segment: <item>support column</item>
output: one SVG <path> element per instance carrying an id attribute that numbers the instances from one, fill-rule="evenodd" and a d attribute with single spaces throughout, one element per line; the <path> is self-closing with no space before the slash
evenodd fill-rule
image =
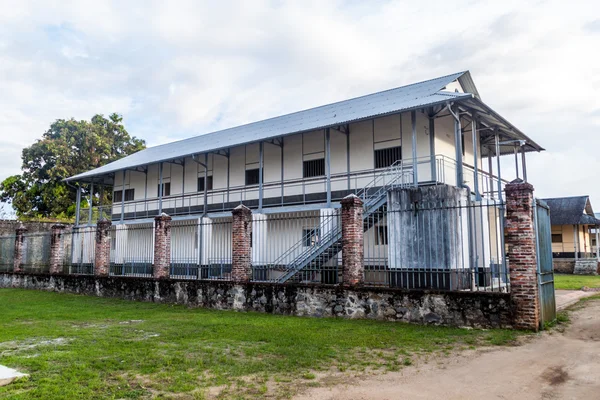
<path id="1" fill-rule="evenodd" d="M 417 151 L 417 142 L 416 119 L 416 111 L 412 110 L 411 113 L 411 118 L 412 140 L 412 153 L 413 183 L 414 187 L 418 187 L 418 174 Z"/>
<path id="2" fill-rule="evenodd" d="M 534 222 L 534 207 L 533 186 L 520 180 L 516 180 L 505 186 L 506 201 L 507 231 L 506 241 L 508 245 L 508 253 L 510 276 L 510 288 L 511 298 L 515 312 L 514 327 L 520 329 L 528 329 L 536 331 L 539 329 L 539 289 L 537 275 L 537 264 L 536 241 Z"/>
<path id="3" fill-rule="evenodd" d="M 90 186 L 90 192 L 88 208 L 88 218 L 87 225 L 90 226 L 92 225 L 93 211 L 93 203 L 94 191 L 94 187 L 93 180 Z"/>
<path id="4" fill-rule="evenodd" d="M 94 276 L 109 276 L 110 260 L 110 229 L 112 224 L 111 221 L 105 220 L 99 220 L 96 227 L 94 262 Z"/>
<path id="5" fill-rule="evenodd" d="M 251 269 L 251 228 L 252 214 L 251 210 L 242 204 L 232 210 L 232 268 L 231 277 L 234 282 L 238 283 L 250 281 L 252 272 Z"/>
<path id="6" fill-rule="evenodd" d="M 476 130 L 477 125 L 475 117 L 475 114 L 473 114 L 473 118 L 471 122 L 473 149 L 474 174 L 473 189 L 475 193 L 476 198 L 477 202 L 481 200 L 481 196 L 479 188 L 479 143 L 477 135 L 477 128 Z"/>
<path id="7" fill-rule="evenodd" d="M 331 161 L 330 135 L 330 130 L 328 127 L 325 131 L 325 153 L 326 185 L 326 189 L 327 207 L 331 207 L 331 167 L 330 169 Z"/>
<path id="8" fill-rule="evenodd" d="M 342 283 L 346 286 L 354 286 L 362 284 L 364 279 L 364 250 L 363 209 L 363 201 L 353 193 L 341 200 L 342 211 Z"/>
<path id="9" fill-rule="evenodd" d="M 123 223 L 124 219 L 124 211 L 125 191 L 126 170 L 122 170 L 121 193 L 121 207 L 120 218 L 120 222 Z M 147 175 L 146 177 L 146 186 L 147 184 Z"/>
<path id="10" fill-rule="evenodd" d="M 76 227 L 79 226 L 80 222 L 80 216 L 81 196 L 81 187 L 78 183 L 76 199 L 76 206 L 75 225 Z"/>
<path id="11" fill-rule="evenodd" d="M 15 231 L 14 257 L 14 267 L 13 272 L 22 272 L 22 264 L 24 253 L 24 235 L 27 231 L 27 228 L 21 223 Z"/>
<path id="12" fill-rule="evenodd" d="M 460 122 L 458 119 L 460 117 L 455 117 L 454 121 L 455 143 L 456 170 L 456 183 L 458 187 L 462 187 L 464 183 L 463 158 L 462 137 L 462 130 Z M 459 110 L 457 108 L 457 115 L 459 114 Z"/>
<path id="13" fill-rule="evenodd" d="M 259 193 L 258 210 L 262 212 L 263 204 L 263 177 L 264 155 L 264 142 L 261 141 L 259 144 Z"/>
<path id="14" fill-rule="evenodd" d="M 430 110 L 430 114 L 428 118 L 429 124 L 429 141 L 430 151 L 431 161 L 430 159 L 431 165 L 431 177 L 433 182 L 437 182 L 437 167 L 436 163 L 435 142 L 435 120 L 433 108 Z"/>
<path id="15" fill-rule="evenodd" d="M 159 164 L 159 182 L 158 191 L 159 203 L 158 216 L 162 215 L 163 197 L 164 190 L 163 175 L 163 164 L 161 161 Z M 124 181 L 123 183 L 123 199 L 124 197 Z M 206 180 L 205 182 L 205 188 L 206 186 Z"/>
<path id="16" fill-rule="evenodd" d="M 154 253 L 153 276 L 154 278 L 159 279 L 169 278 L 169 272 L 171 264 L 171 217 L 163 212 L 162 214 L 154 218 L 155 223 L 154 230 Z"/>
<path id="17" fill-rule="evenodd" d="M 50 261 L 50 266 L 49 270 L 50 274 L 57 274 L 62 272 L 62 263 L 64 255 L 63 236 L 65 225 L 63 224 L 56 224 L 51 227 Z"/>

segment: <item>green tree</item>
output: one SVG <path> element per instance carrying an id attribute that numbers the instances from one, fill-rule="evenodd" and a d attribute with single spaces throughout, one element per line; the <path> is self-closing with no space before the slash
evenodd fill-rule
<path id="1" fill-rule="evenodd" d="M 75 213 L 76 189 L 62 181 L 63 179 L 101 166 L 145 148 L 145 142 L 129 135 L 122 123 L 122 117 L 114 113 L 107 118 L 102 115 L 96 115 L 89 121 L 64 120 L 60 119 L 55 121 L 39 140 L 22 151 L 22 174 L 7 177 L 0 185 L 0 201 L 12 204 L 19 218 L 72 218 Z"/>

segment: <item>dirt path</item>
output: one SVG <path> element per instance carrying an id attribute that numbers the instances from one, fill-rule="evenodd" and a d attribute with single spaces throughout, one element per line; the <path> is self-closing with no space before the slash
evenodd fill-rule
<path id="1" fill-rule="evenodd" d="M 469 354 L 405 369 L 399 372 L 373 377 L 343 385 L 309 389 L 296 399 L 316 400 L 351 399 L 534 399 L 600 399 L 600 300 L 588 301 L 586 307 L 571 313 L 572 324 L 563 332 L 545 333 L 521 346 L 475 351 Z"/>

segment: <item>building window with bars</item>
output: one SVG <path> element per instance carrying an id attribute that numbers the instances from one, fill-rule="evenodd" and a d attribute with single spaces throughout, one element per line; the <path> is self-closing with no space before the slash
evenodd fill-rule
<path id="1" fill-rule="evenodd" d="M 203 177 L 198 177 L 197 184 L 197 191 L 202 193 L 205 189 L 205 178 Z M 211 176 L 207 176 L 207 181 L 206 190 L 212 190 L 213 188 L 213 177 Z"/>
<path id="2" fill-rule="evenodd" d="M 388 245 L 388 229 L 387 225 L 379 225 L 381 226 L 376 226 L 374 231 L 375 237 L 375 245 Z"/>
<path id="3" fill-rule="evenodd" d="M 114 203 L 118 203 L 123 201 L 123 191 L 121 190 L 117 190 L 119 191 L 114 191 L 113 196 L 113 201 Z M 125 196 L 124 201 L 133 201 L 134 199 L 134 189 L 125 189 Z"/>
<path id="4" fill-rule="evenodd" d="M 303 230 L 303 238 L 304 246 L 307 247 L 311 247 L 317 245 L 319 242 L 320 233 L 320 229 L 318 228 L 306 228 L 304 229 Z"/>
<path id="5" fill-rule="evenodd" d="M 322 159 L 308 160 L 303 162 L 303 177 L 306 178 L 317 177 L 325 175 L 325 158 L 320 158 Z"/>
<path id="6" fill-rule="evenodd" d="M 165 182 L 167 183 L 163 183 L 163 189 L 162 196 L 170 196 L 170 182 Z M 157 187 L 157 196 L 160 196 L 160 184 L 158 184 Z"/>
<path id="7" fill-rule="evenodd" d="M 385 168 L 390 166 L 396 162 L 402 160 L 401 150 L 401 146 L 396 146 L 398 147 L 393 147 L 382 149 L 375 150 L 374 153 L 375 168 Z"/>
<path id="8" fill-rule="evenodd" d="M 245 184 L 248 185 L 255 185 L 259 184 L 259 173 L 260 169 L 249 169 L 245 171 Z"/>

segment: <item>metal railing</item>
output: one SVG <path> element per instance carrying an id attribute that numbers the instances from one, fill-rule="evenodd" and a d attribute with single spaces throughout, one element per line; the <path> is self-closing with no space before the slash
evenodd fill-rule
<path id="1" fill-rule="evenodd" d="M 125 220 L 148 218 L 157 215 L 161 202 L 163 211 L 172 216 L 182 215 L 203 214 L 207 212 L 220 212 L 229 211 L 238 204 L 243 203 L 252 208 L 257 208 L 259 199 L 259 185 L 240 185 L 227 188 L 218 188 L 207 191 L 205 211 L 204 191 L 173 194 L 169 196 L 157 197 L 128 201 L 123 203 L 117 202 L 110 206 L 93 207 L 91 225 L 101 216 L 107 219 L 119 219 L 122 212 Z M 327 183 L 326 176 L 320 177 L 292 179 L 282 181 L 264 182 L 263 187 L 263 207 L 322 203 L 326 201 Z M 427 156 L 400 161 L 406 174 L 406 180 L 413 180 L 412 170 L 416 165 L 419 183 L 424 184 L 439 183 L 456 184 L 456 164 L 454 160 L 443 155 Z M 386 180 L 382 173 L 387 169 L 370 169 L 358 171 L 331 174 L 330 180 L 332 200 L 337 202 L 350 193 L 356 193 L 376 179 Z M 88 209 L 81 209 L 80 214 L 80 226 L 88 223 Z"/>
<path id="2" fill-rule="evenodd" d="M 403 202 L 378 211 L 379 216 L 373 215 L 376 220 L 365 233 L 364 240 L 365 268 L 364 276 L 365 284 L 415 289 L 466 290 L 471 291 L 508 291 L 509 274 L 503 246 L 504 224 L 504 205 L 501 201 L 485 200 L 478 202 L 465 199 L 455 202 L 421 202 L 417 203 Z"/>

